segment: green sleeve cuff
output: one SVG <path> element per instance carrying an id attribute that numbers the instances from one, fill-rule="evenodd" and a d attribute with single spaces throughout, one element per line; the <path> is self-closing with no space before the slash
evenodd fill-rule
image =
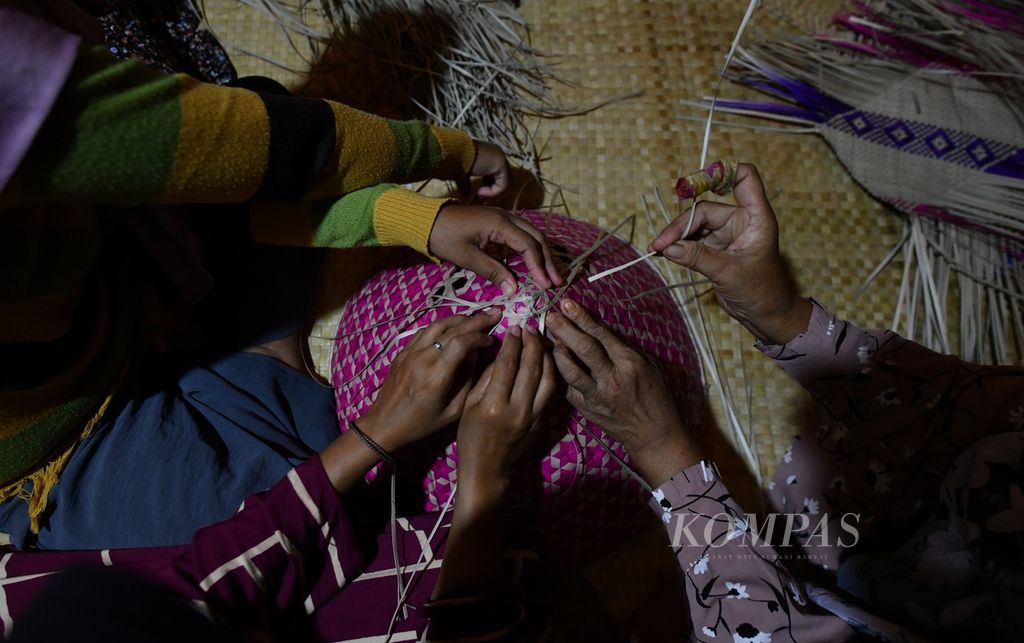
<path id="1" fill-rule="evenodd" d="M 289 202 L 254 204 L 249 215 L 253 238 L 259 242 L 286 245 L 340 248 L 367 246 L 407 246 L 436 261 L 429 251 L 429 237 L 439 211 L 453 200 L 427 197 L 392 184 L 382 184 L 353 192 L 336 199 L 311 202 Z"/>

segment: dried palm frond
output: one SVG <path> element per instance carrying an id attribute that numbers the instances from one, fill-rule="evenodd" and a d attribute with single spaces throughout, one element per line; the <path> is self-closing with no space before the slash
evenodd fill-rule
<path id="1" fill-rule="evenodd" d="M 1020 0 L 877 0 L 855 3 L 856 10 L 833 17 L 836 29 L 812 36 L 791 35 L 739 50 L 733 79 L 773 96 L 768 102 L 717 100 L 718 111 L 762 117 L 803 126 L 790 131 L 824 136 L 855 179 L 873 195 L 899 212 L 906 222 L 905 236 L 864 284 L 867 288 L 883 267 L 902 258 L 904 278 L 892 325 L 905 335 L 943 352 L 956 352 L 969 361 L 1009 362 L 1020 356 L 1024 341 L 1021 307 L 1024 297 L 1024 68 L 1024 5 Z M 959 315 L 949 314 L 959 300 Z"/>

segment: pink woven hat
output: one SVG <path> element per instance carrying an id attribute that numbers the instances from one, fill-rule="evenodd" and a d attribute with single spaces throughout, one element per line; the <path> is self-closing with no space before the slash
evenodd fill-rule
<path id="1" fill-rule="evenodd" d="M 532 282 L 522 257 L 514 256 L 506 263 L 520 281 L 519 292 L 510 297 L 480 276 L 447 263 L 412 262 L 382 270 L 368 279 L 347 303 L 339 321 L 331 367 L 341 431 L 368 410 L 395 356 L 417 330 L 438 319 L 498 304 L 504 315 L 491 333 L 501 338 L 510 324 L 544 326 L 544 311 L 557 303 L 557 290 L 542 290 Z M 593 560 L 609 552 L 637 530 L 638 521 L 653 519 L 639 483 L 632 479 L 612 454 L 629 462 L 625 449 L 558 396 L 545 411 L 537 438 L 518 464 L 510 503 L 529 523 L 536 525 L 553 551 L 571 561 Z M 661 365 L 687 430 L 698 431 L 704 402 L 700 365 L 678 306 L 665 288 L 666 282 L 650 264 L 642 262 L 591 283 L 586 278 L 639 256 L 630 244 L 611 236 L 586 258 L 564 295 L 579 303 L 635 348 L 646 352 Z M 415 508 L 435 512 L 448 502 L 457 474 L 457 448 L 453 426 L 436 439 L 412 446 L 398 464 L 400 478 L 411 474 L 421 478 L 423 494 Z M 603 237 L 602 230 L 583 222 L 542 212 L 528 211 L 518 214 L 544 232 L 554 252 L 567 267 Z M 367 475 L 370 482 L 380 473 L 376 469 Z"/>

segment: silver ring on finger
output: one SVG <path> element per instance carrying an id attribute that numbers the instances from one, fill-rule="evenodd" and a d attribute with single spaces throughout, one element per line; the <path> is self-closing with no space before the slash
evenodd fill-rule
<path id="1" fill-rule="evenodd" d="M 444 348 L 444 345 L 439 341 L 434 341 L 432 344 L 433 348 L 435 348 L 438 352 L 442 352 Z"/>

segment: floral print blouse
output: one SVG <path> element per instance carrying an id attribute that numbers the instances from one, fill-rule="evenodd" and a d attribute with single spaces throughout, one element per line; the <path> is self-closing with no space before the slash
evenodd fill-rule
<path id="1" fill-rule="evenodd" d="M 785 346 L 758 346 L 810 392 L 821 408 L 820 420 L 795 437 L 768 489 L 773 514 L 749 515 L 736 504 L 712 464 L 704 462 L 681 472 L 655 491 L 652 506 L 662 515 L 684 574 L 693 639 L 703 641 L 842 641 L 862 637 L 898 641 L 933 640 L 1024 640 L 1024 369 L 973 365 L 929 350 L 890 331 L 867 331 L 840 320 L 812 299 L 814 310 L 808 330 Z"/>

